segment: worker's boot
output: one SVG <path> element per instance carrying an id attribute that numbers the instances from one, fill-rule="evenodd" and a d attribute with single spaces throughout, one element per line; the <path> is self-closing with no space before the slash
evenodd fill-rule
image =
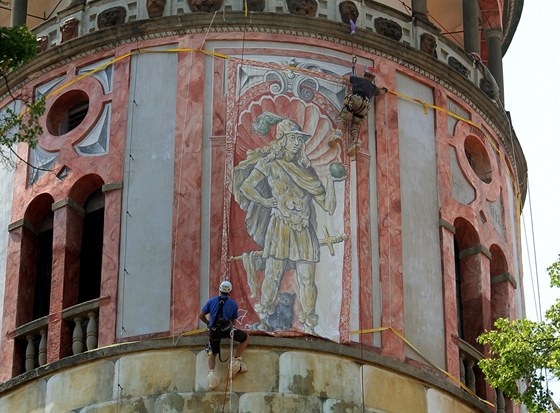
<path id="1" fill-rule="evenodd" d="M 241 357 L 234 357 L 232 363 L 232 376 L 235 376 L 237 373 L 246 372 L 248 369 L 245 363 L 243 363 Z"/>
<path id="2" fill-rule="evenodd" d="M 214 373 L 214 370 L 209 370 L 207 378 L 208 386 L 209 390 L 211 391 L 215 389 L 219 384 L 219 380 L 218 376 Z"/>

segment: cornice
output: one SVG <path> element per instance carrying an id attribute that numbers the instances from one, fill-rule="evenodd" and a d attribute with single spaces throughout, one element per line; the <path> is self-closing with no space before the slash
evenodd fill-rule
<path id="1" fill-rule="evenodd" d="M 505 55 L 510 45 L 515 33 L 520 20 L 524 3 L 524 0 L 504 0 L 504 15 L 503 24 L 504 30 L 502 44 L 502 55 Z"/>

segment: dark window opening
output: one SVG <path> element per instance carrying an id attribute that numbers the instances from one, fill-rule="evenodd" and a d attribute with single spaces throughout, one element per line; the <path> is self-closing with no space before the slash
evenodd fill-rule
<path id="1" fill-rule="evenodd" d="M 86 213 L 84 217 L 83 223 L 82 244 L 80 258 L 80 271 L 78 301 L 83 302 L 100 297 L 100 291 L 102 264 L 104 221 L 104 198 L 100 189 L 91 196 L 86 203 Z"/>
<path id="2" fill-rule="evenodd" d="M 83 122 L 87 115 L 89 107 L 89 97 L 86 92 L 79 90 L 72 90 L 59 97 L 51 107 L 47 115 L 46 124 L 49 133 L 55 136 L 61 136 L 77 128 Z"/>
<path id="3" fill-rule="evenodd" d="M 67 120 L 61 124 L 61 135 L 66 133 L 74 129 L 79 126 L 86 116 L 88 111 L 89 103 L 87 102 L 81 102 L 71 107 L 68 111 Z"/>
<path id="4" fill-rule="evenodd" d="M 53 242 L 52 215 L 48 225 L 51 226 L 41 230 L 37 238 L 37 255 L 36 274 L 34 290 L 33 311 L 33 319 L 37 319 L 45 316 L 49 314 L 50 298 L 53 254 L 52 252 Z"/>
<path id="5" fill-rule="evenodd" d="M 459 253 L 460 252 L 458 243 L 456 239 L 454 239 L 454 251 L 455 273 L 456 294 L 457 316 L 457 326 L 458 330 L 457 333 L 459 338 L 464 339 L 463 322 L 463 307 L 461 287 L 461 275 Z"/>

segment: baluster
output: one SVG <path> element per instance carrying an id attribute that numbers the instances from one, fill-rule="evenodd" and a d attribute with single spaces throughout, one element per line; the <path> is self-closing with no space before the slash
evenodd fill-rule
<path id="1" fill-rule="evenodd" d="M 34 369 L 35 367 L 35 357 L 36 355 L 34 341 L 34 337 L 32 334 L 28 334 L 27 336 L 26 334 L 27 344 L 25 356 L 25 369 L 26 371 L 30 371 Z"/>
<path id="2" fill-rule="evenodd" d="M 73 331 L 72 342 L 72 350 L 74 355 L 84 352 L 84 335 L 82 327 L 82 320 L 79 316 L 74 318 L 75 326 Z"/>
<path id="3" fill-rule="evenodd" d="M 496 397 L 497 413 L 505 413 L 505 399 L 503 393 L 504 392 L 499 389 L 496 389 Z"/>
<path id="4" fill-rule="evenodd" d="M 474 367 L 475 363 L 473 359 L 469 358 L 466 359 L 465 376 L 465 384 L 471 391 L 476 392 L 476 381 L 474 371 Z"/>
<path id="5" fill-rule="evenodd" d="M 89 320 L 87 325 L 86 334 L 86 344 L 87 350 L 91 350 L 97 348 L 98 342 L 98 326 L 96 318 L 96 315 L 93 311 L 88 313 Z"/>
<path id="6" fill-rule="evenodd" d="M 44 366 L 47 362 L 47 333 L 46 329 L 42 329 L 41 328 L 40 333 L 39 353 L 38 358 L 39 366 Z"/>

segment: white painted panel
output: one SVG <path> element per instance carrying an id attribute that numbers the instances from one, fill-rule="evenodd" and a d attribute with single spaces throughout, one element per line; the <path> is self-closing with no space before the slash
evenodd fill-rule
<path id="1" fill-rule="evenodd" d="M 402 99 L 398 100 L 398 111 L 400 154 L 400 168 L 402 207 L 402 248 L 405 315 L 405 335 L 430 361 L 441 367 L 445 367 L 445 348 L 443 322 L 443 300 L 441 260 L 439 230 L 438 195 L 436 165 L 436 151 L 434 119 L 434 111 L 428 110 L 426 114 L 420 105 Z M 397 79 L 398 92 L 433 104 L 433 95 L 431 89 L 400 74 Z M 413 351 L 407 347 L 407 356 L 414 358 L 419 358 Z"/>
<path id="2" fill-rule="evenodd" d="M 168 331 L 170 326 L 171 268 L 174 166 L 177 60 L 177 54 L 171 53 L 145 54 L 136 56 L 132 59 L 124 182 L 118 318 L 117 337 L 126 337 Z"/>

